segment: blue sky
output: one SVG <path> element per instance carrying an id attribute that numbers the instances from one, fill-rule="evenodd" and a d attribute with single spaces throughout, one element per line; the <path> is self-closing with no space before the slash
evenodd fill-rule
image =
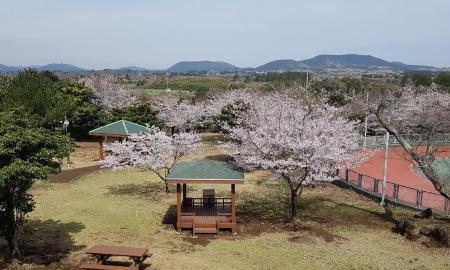
<path id="1" fill-rule="evenodd" d="M 369 54 L 392 61 L 400 61 L 411 64 L 450 66 L 450 0 L 376 0 L 317 0 L 301 1 L 229 0 L 225 1 L 213 0 L 76 0 L 11 0 L 0 2 L 0 63 L 8 65 L 36 65 L 57 62 L 69 63 L 88 68 L 113 68 L 131 65 L 153 68 L 165 68 L 181 60 L 223 60 L 242 67 L 260 65 L 272 60 L 289 58 L 298 60 L 312 57 L 318 54 L 343 54 L 348 53 Z"/>

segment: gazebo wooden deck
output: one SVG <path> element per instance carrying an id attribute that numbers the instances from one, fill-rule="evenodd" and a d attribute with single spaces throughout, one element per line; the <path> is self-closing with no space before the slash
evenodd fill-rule
<path id="1" fill-rule="evenodd" d="M 189 162 L 181 163 L 175 166 L 168 175 L 166 179 L 169 184 L 176 184 L 177 188 L 177 221 L 176 226 L 178 231 L 184 228 L 192 229 L 193 236 L 197 233 L 218 233 L 220 229 L 224 228 L 229 229 L 234 233 L 236 230 L 236 193 L 235 184 L 244 184 L 244 175 L 242 169 L 228 162 L 213 160 L 200 160 Z M 211 189 L 203 189 L 203 197 L 187 197 L 187 184 L 226 184 L 230 185 L 230 197 L 216 197 L 215 190 Z"/>

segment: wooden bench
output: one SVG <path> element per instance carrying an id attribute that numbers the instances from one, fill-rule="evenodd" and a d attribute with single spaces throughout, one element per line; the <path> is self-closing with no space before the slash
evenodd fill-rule
<path id="1" fill-rule="evenodd" d="M 139 266 L 123 266 L 113 265 L 97 264 L 89 263 L 85 263 L 79 266 L 80 269 L 91 270 L 139 270 Z"/>
<path id="2" fill-rule="evenodd" d="M 86 253 L 91 255 L 96 258 L 96 263 L 87 263 L 83 264 L 78 268 L 89 270 L 124 270 L 128 269 L 134 270 L 138 270 L 145 260 L 153 255 L 145 248 L 126 247 L 106 246 L 94 246 L 87 250 Z M 119 256 L 128 257 L 132 260 L 131 264 L 127 266 L 114 265 L 109 262 L 110 257 L 114 257 Z"/>

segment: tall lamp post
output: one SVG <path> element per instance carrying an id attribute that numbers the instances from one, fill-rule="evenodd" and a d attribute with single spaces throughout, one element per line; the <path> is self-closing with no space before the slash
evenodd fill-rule
<path id="1" fill-rule="evenodd" d="M 65 133 L 67 136 L 68 131 L 68 127 L 70 123 L 66 116 L 65 115 L 64 120 L 62 123 L 64 131 L 65 129 Z M 67 166 L 69 167 L 71 166 L 70 159 L 70 152 L 69 155 L 67 157 Z"/>
<path id="2" fill-rule="evenodd" d="M 385 146 L 384 161 L 383 180 L 382 192 L 382 196 L 381 200 L 380 205 L 384 207 L 386 204 L 385 199 L 386 193 L 387 179 L 388 163 L 388 159 L 389 141 L 389 131 L 386 130 L 385 139 Z"/>

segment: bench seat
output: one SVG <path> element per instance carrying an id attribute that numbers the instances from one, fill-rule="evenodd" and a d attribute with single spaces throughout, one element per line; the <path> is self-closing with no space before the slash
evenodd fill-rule
<path id="1" fill-rule="evenodd" d="M 91 270 L 139 270 L 139 267 L 137 266 L 121 266 L 113 265 L 99 264 L 89 263 L 85 263 L 79 266 L 80 269 Z"/>

